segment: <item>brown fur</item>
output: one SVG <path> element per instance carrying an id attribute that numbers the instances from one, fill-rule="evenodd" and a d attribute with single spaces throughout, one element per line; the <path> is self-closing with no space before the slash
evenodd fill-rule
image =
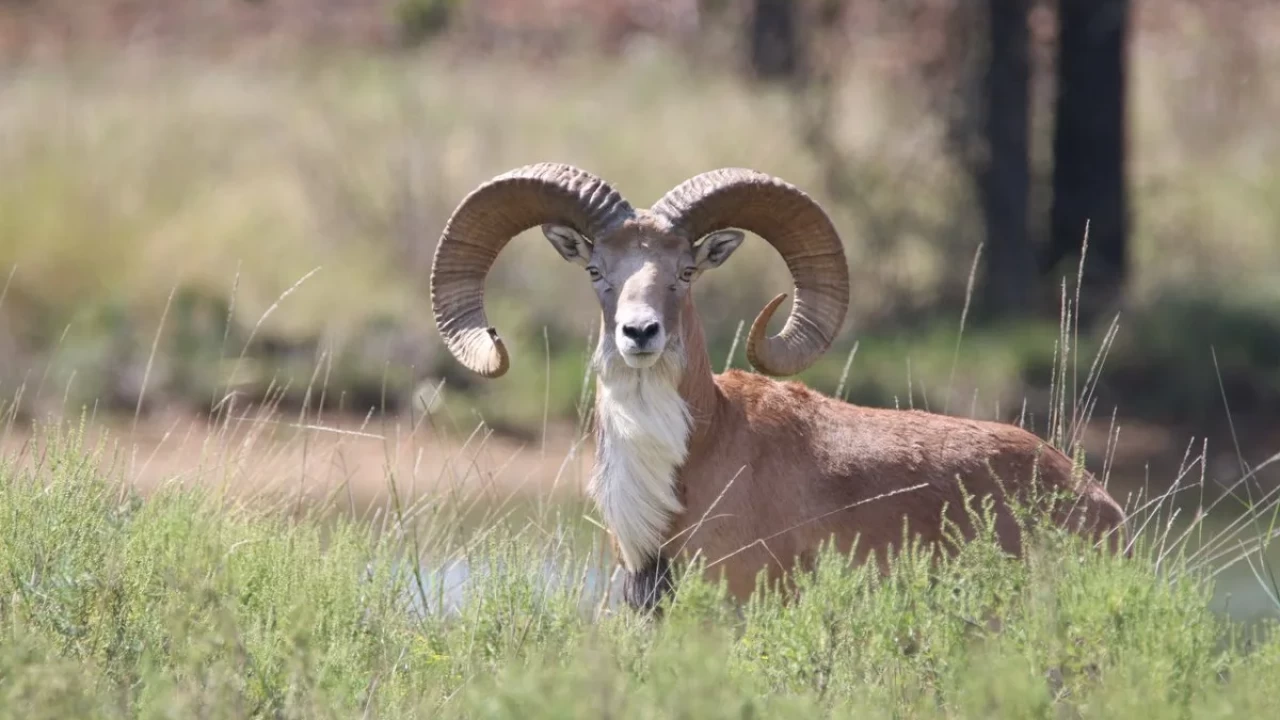
<path id="1" fill-rule="evenodd" d="M 901 542 L 905 521 L 910 533 L 931 544 L 943 540 L 943 510 L 968 535 L 974 529 L 964 509 L 964 491 L 976 496 L 970 506 L 979 509 L 981 496 L 995 497 L 996 533 L 1005 551 L 1021 555 L 1021 531 L 1004 499 L 1005 490 L 1025 500 L 1037 475 L 1041 490 L 1069 491 L 1078 500 L 1054 511 L 1053 519 L 1098 537 L 1107 532 L 1112 548 L 1118 547 L 1125 512 L 1090 475 L 1076 476 L 1070 459 L 1028 431 L 1009 424 L 963 419 L 914 410 L 864 408 L 823 395 L 797 382 L 777 380 L 738 370 L 712 375 L 701 327 L 691 298 L 684 299 L 679 330 L 688 358 L 679 390 L 695 418 L 688 457 L 678 473 L 678 491 L 686 510 L 673 521 L 664 555 L 696 554 L 708 561 L 710 573 L 724 575 L 731 595 L 742 600 L 753 591 L 758 571 L 765 567 L 772 581 L 799 563 L 811 563 L 821 543 L 833 538 L 841 551 L 848 553 L 858 535 L 857 557 L 864 561 L 873 550 L 883 569 L 884 550 Z M 872 498 L 920 484 L 925 487 L 878 500 Z"/>

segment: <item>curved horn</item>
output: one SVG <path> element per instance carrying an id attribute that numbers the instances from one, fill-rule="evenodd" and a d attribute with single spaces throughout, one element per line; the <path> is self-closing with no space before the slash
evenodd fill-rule
<path id="1" fill-rule="evenodd" d="M 447 222 L 434 255 L 430 281 L 430 293 L 436 325 L 451 353 L 470 370 L 490 379 L 503 375 L 509 367 L 508 353 L 496 330 L 489 324 L 484 308 L 484 285 L 487 274 L 500 252 L 512 237 L 532 227 L 547 223 L 566 224 L 591 239 L 635 214 L 629 203 L 603 180 L 579 168 L 559 163 L 540 163 L 514 169 L 485 182 L 463 199 Z"/>
<path id="2" fill-rule="evenodd" d="M 841 239 L 825 212 L 803 191 L 773 176 L 747 169 L 725 168 L 696 175 L 671 190 L 654 205 L 652 212 L 666 217 L 677 231 L 685 233 L 691 242 L 719 229 L 735 227 L 753 232 L 768 241 L 785 260 L 793 279 L 795 300 L 786 323 L 778 335 L 766 338 L 766 326 L 786 294 L 775 297 L 755 318 L 748 337 L 747 354 L 749 362 L 761 372 L 772 375 L 794 375 L 812 365 L 829 348 L 843 323 L 849 304 L 849 276 Z"/>

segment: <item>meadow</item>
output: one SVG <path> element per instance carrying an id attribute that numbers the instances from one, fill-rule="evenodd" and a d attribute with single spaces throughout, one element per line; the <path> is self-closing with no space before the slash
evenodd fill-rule
<path id="1" fill-rule="evenodd" d="M 1118 558 L 1051 530 L 1036 531 L 1025 563 L 1002 555 L 987 530 L 952 560 L 933 567 L 918 549 L 903 551 L 885 579 L 826 552 L 813 574 L 797 576 L 798 597 L 788 602 L 764 588 L 745 607 L 728 604 L 720 587 L 688 569 L 659 622 L 622 607 L 601 531 L 578 500 L 546 491 L 493 503 L 474 481 L 408 501 L 396 488 L 404 479 L 389 473 L 387 498 L 357 516 L 345 511 L 341 492 L 326 501 L 299 503 L 289 492 L 230 492 L 222 482 L 169 483 L 141 495 L 128 481 L 129 451 L 105 438 L 90 442 L 81 423 L 44 426 L 26 462 L 5 461 L 0 473 L 0 717 L 791 717 L 1121 717 L 1137 712 L 1152 718 L 1265 717 L 1275 713 L 1280 644 L 1273 611 L 1245 620 L 1213 607 L 1215 569 L 1241 557 L 1247 534 L 1211 530 L 1202 517 L 1175 527 L 1169 496 L 1135 509 L 1134 558 Z M 1274 501 L 1263 500 L 1246 523 L 1274 530 Z M 1245 561 L 1275 602 L 1276 583 L 1256 557 Z"/>
<path id="2" fill-rule="evenodd" d="M 797 575 L 794 597 L 765 588 L 740 607 L 698 572 L 707 558 L 686 567 L 660 619 L 637 614 L 621 603 L 618 572 L 596 513 L 582 498 L 586 453 L 578 436 L 562 458 L 550 447 L 513 449 L 482 424 L 468 430 L 443 402 L 432 411 L 361 421 L 261 408 L 171 430 L 148 445 L 89 417 L 5 429 L 0 489 L 0 717 L 791 717 L 1117 717 L 1138 712 L 1157 718 L 1263 717 L 1275 712 L 1274 682 L 1280 669 L 1280 587 L 1273 539 L 1280 534 L 1280 490 L 1254 496 L 1249 481 L 1280 456 L 1271 457 L 1209 501 L 1204 453 L 1191 457 L 1166 491 L 1121 495 L 1130 513 L 1131 558 L 1112 556 L 1045 525 L 1031 533 L 1025 561 L 1002 554 L 989 524 L 956 556 L 934 564 L 919 547 L 903 550 L 886 578 L 827 551 L 812 574 Z M 1048 435 L 1073 438 L 1071 410 L 1087 404 L 1063 394 Z M 192 443 L 157 464 L 166 442 Z"/>
<path id="3" fill-rule="evenodd" d="M 1280 209 L 1280 84 L 1279 18 L 1259 10 L 1250 35 L 1228 43 L 1212 25 L 1144 2 L 1132 56 L 1133 274 L 1124 305 L 1098 327 L 1077 329 L 1059 310 L 1079 301 L 1060 286 L 1045 287 L 1042 314 L 1013 324 L 965 323 L 981 236 L 979 208 L 925 91 L 894 74 L 902 40 L 863 38 L 838 82 L 833 130 L 853 197 L 829 184 L 830 160 L 803 143 L 794 96 L 646 41 L 604 61 L 588 52 L 535 61 L 441 44 L 411 52 L 328 51 L 222 57 L 129 50 L 0 66 L 0 656 L 0 717 L 1114 717 L 1139 712 L 1151 718 L 1272 717 L 1280 668 L 1280 565 L 1274 413 L 1280 406 Z M 987 538 L 933 570 L 910 552 L 884 580 L 829 556 L 791 604 L 767 593 L 739 609 L 691 572 L 660 624 L 622 609 L 603 529 L 581 495 L 590 466 L 588 354 L 599 317 L 588 284 L 533 231 L 511 242 L 488 280 L 488 312 L 512 348 L 513 371 L 487 383 L 461 373 L 435 335 L 425 288 L 436 237 L 453 206 L 477 183 L 521 163 L 573 162 L 606 177 L 642 206 L 684 178 L 715 166 L 746 165 L 787 178 L 822 201 L 845 238 L 854 288 L 848 324 L 832 351 L 800 379 L 852 401 L 1015 421 L 1075 450 L 1134 514 L 1135 558 L 1118 561 L 1045 530 L 1025 563 L 1001 557 Z M 788 283 L 785 267 L 763 243 L 751 238 L 730 264 L 700 281 L 696 294 L 717 367 L 744 367 L 741 325 Z"/>

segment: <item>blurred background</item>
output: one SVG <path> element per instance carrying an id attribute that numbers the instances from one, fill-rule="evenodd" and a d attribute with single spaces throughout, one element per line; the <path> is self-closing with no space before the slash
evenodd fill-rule
<path id="1" fill-rule="evenodd" d="M 557 483 L 580 441 L 592 389 L 583 374 L 599 315 L 588 283 L 533 231 L 511 243 L 489 280 L 488 311 L 513 350 L 513 371 L 489 383 L 464 373 L 441 346 L 431 319 L 426 282 L 437 237 L 452 208 L 478 183 L 520 164 L 549 160 L 577 164 L 604 177 L 642 207 L 691 174 L 730 164 L 773 173 L 807 190 L 826 207 L 844 237 L 854 286 L 848 322 L 833 351 L 802 379 L 852 401 L 1022 422 L 1044 436 L 1056 425 L 1089 449 L 1089 463 L 1126 487 L 1166 488 L 1183 476 L 1225 489 L 1280 448 L 1280 4 L 1259 0 L 845 0 L 0 0 L 0 388 L 9 445 L 28 443 L 32 421 L 59 414 L 122 427 L 155 447 L 144 469 L 158 477 L 185 471 L 184 453 L 217 418 L 268 408 L 301 426 L 347 427 L 349 448 L 374 435 L 363 472 L 382 473 L 387 435 L 365 431 L 380 419 L 417 417 L 412 426 L 453 427 L 458 444 L 483 420 L 487 441 L 533 478 Z M 755 238 L 730 263 L 701 281 L 696 294 L 716 366 L 747 367 L 736 333 L 790 280 L 779 257 Z M 458 455 L 438 445 L 413 462 Z M 1276 485 L 1264 467 L 1260 491 Z"/>

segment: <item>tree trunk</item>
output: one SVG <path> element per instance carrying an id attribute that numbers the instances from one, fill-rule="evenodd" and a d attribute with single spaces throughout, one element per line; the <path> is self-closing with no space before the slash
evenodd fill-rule
<path id="1" fill-rule="evenodd" d="M 1057 69 L 1057 97 L 1055 117 L 1052 226 L 1050 244 L 1040 266 L 1043 272 L 1074 277 L 1088 222 L 1088 246 L 1081 301 L 1102 304 L 1119 294 L 1128 270 L 1127 253 L 1128 218 L 1126 178 L 1126 54 L 1130 0 L 1059 0 L 1060 39 Z M 1074 261 L 1067 268 L 1062 265 L 1067 259 Z M 1090 292 L 1101 297 L 1086 298 Z"/>
<path id="2" fill-rule="evenodd" d="M 754 0 L 754 10 L 749 27 L 749 45 L 751 69 L 756 78 L 765 80 L 792 79 L 801 73 L 798 9 L 794 0 Z"/>
<path id="3" fill-rule="evenodd" d="M 988 0 L 989 23 L 988 27 L 989 51 L 984 78 L 984 130 L 987 153 L 979 174 L 979 182 L 983 199 L 986 235 L 985 276 L 983 298 L 984 313 L 991 317 L 1005 317 L 1024 313 L 1030 310 L 1035 280 L 1035 261 L 1028 235 L 1028 208 L 1030 179 L 1029 134 L 1030 72 L 1028 18 L 1030 0 Z"/>

